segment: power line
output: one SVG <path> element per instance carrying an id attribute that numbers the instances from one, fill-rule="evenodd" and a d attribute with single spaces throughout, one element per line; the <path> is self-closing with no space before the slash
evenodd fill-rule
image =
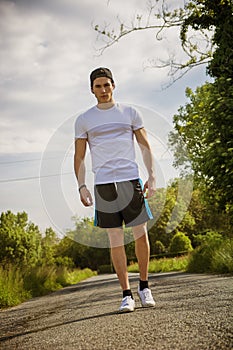
<path id="1" fill-rule="evenodd" d="M 20 160 L 10 161 L 6 161 L 0 162 L 0 165 L 14 164 L 17 163 L 29 162 L 34 161 L 41 161 L 42 159 L 43 158 L 36 158 L 32 159 L 28 159 Z M 43 162 L 44 160 L 57 159 L 61 157 L 59 157 L 51 157 L 43 159 Z M 71 157 L 71 155 L 66 156 L 69 157 Z"/>
<path id="2" fill-rule="evenodd" d="M 0 183 L 8 183 L 12 182 L 25 181 L 37 179 L 53 177 L 66 175 L 70 175 L 74 173 L 72 172 L 68 172 L 66 173 L 62 173 L 56 174 L 46 175 L 31 177 L 18 178 L 10 179 L 0 180 Z"/>
<path id="3" fill-rule="evenodd" d="M 0 162 L 0 165 L 11 164 L 24 162 L 39 161 L 42 159 L 40 158 L 36 159 L 28 159 L 20 160 L 10 161 L 6 161 Z"/>

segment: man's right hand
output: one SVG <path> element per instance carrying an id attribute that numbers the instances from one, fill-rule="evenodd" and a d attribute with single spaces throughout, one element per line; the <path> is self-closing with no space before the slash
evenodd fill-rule
<path id="1" fill-rule="evenodd" d="M 91 194 L 89 190 L 85 187 L 84 187 L 80 189 L 80 197 L 81 201 L 85 207 L 93 205 L 93 202 Z"/>

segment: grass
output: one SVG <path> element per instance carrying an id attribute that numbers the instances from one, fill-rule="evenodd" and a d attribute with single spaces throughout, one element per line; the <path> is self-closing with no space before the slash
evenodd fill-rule
<path id="1" fill-rule="evenodd" d="M 188 265 L 189 259 L 189 255 L 185 255 L 185 256 L 170 258 L 152 259 L 149 264 L 149 272 L 152 273 L 166 272 L 175 271 L 186 271 Z M 128 272 L 139 272 L 139 270 L 138 263 L 133 263 L 128 266 Z"/>
<path id="2" fill-rule="evenodd" d="M 95 275 L 97 275 L 97 272 L 95 272 L 88 268 L 86 268 L 82 270 L 76 269 L 68 273 L 68 279 L 69 284 L 75 284 L 79 282 Z"/>
<path id="3" fill-rule="evenodd" d="M 211 262 L 212 269 L 217 272 L 222 273 L 233 273 L 233 240 L 231 239 L 226 239 L 216 251 L 214 252 L 212 261 Z"/>
<path id="4" fill-rule="evenodd" d="M 8 266 L 8 267 L 4 269 L 0 266 L 0 308 L 8 307 L 16 305 L 22 302 L 31 297 L 31 293 L 24 288 L 24 281 L 21 273 L 20 270 L 12 266 Z"/>
<path id="5" fill-rule="evenodd" d="M 213 241 L 215 240 L 205 242 L 195 249 L 191 255 L 188 266 L 188 272 L 205 273 L 203 272 L 210 273 L 233 274 L 233 239 L 224 239 L 218 242 Z"/>
<path id="6" fill-rule="evenodd" d="M 4 268 L 0 267 L 0 308 L 15 306 L 32 297 L 45 295 L 69 285 L 77 283 L 90 277 L 97 274 L 97 273 L 87 268 L 82 270 L 76 269 L 70 270 L 66 267 L 46 266 L 39 266 L 22 270 L 16 267 L 10 265 Z"/>

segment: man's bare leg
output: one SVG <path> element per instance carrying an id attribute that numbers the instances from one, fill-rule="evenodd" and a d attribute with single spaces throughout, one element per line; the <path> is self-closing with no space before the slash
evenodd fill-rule
<path id="1" fill-rule="evenodd" d="M 135 227 L 133 227 L 133 232 L 135 240 L 135 250 L 138 261 L 140 273 L 140 280 L 138 289 L 138 293 L 141 303 L 143 307 L 155 307 L 155 302 L 152 295 L 148 285 L 148 272 L 150 253 L 150 247 L 148 237 L 147 229 L 147 225 L 143 224 Z"/>
<path id="2" fill-rule="evenodd" d="M 132 228 L 135 241 L 135 251 L 138 262 L 140 275 L 140 280 L 145 281 L 149 280 L 148 279 L 148 272 L 150 253 L 150 247 L 148 237 L 147 228 L 147 224 L 145 223 L 146 224 L 139 225 Z"/>
<path id="3" fill-rule="evenodd" d="M 130 288 L 128 276 L 127 265 L 127 261 L 124 244 L 124 236 L 123 229 L 121 228 L 112 228 L 107 230 L 110 242 L 111 254 L 113 264 L 119 280 L 122 290 L 129 290 Z"/>

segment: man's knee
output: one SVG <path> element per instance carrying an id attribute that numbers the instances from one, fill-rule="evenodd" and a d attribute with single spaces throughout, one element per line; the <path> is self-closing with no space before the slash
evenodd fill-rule
<path id="1" fill-rule="evenodd" d="M 132 227 L 133 235 L 134 235 L 134 239 L 136 240 L 140 238 L 146 238 L 147 236 L 147 223 L 142 224 L 137 226 Z"/>
<path id="2" fill-rule="evenodd" d="M 124 236 L 123 229 L 121 228 L 109 228 L 108 230 L 107 228 L 108 238 L 109 236 L 110 246 L 111 248 L 120 246 L 124 245 Z"/>

